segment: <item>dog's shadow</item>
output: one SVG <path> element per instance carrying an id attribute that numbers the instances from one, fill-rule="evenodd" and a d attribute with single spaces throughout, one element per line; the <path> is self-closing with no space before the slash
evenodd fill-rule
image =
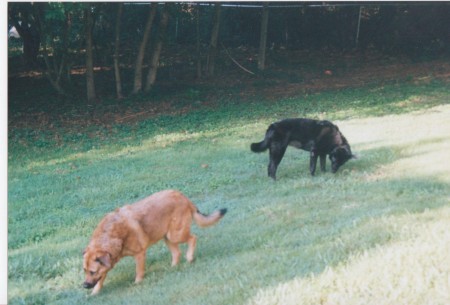
<path id="1" fill-rule="evenodd" d="M 314 179 L 315 176 L 320 177 L 336 177 L 345 176 L 355 172 L 372 172 L 383 166 L 387 166 L 403 158 L 412 156 L 403 152 L 408 146 L 395 146 L 393 147 L 387 146 L 358 150 L 358 146 L 355 146 L 355 157 L 346 162 L 334 175 L 331 171 L 331 164 L 327 155 L 326 166 L 326 171 L 317 170 L 314 176 L 311 176 L 309 172 L 309 154 L 292 149 L 288 149 L 286 152 L 282 162 L 282 166 L 279 167 L 277 180 L 288 179 L 310 178 Z"/>

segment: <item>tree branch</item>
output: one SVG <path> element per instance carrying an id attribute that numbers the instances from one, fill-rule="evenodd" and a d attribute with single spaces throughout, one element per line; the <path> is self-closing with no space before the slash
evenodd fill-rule
<path id="1" fill-rule="evenodd" d="M 250 74 L 255 75 L 255 73 L 247 69 L 237 62 L 231 55 L 227 49 L 223 44 L 222 42 L 222 46 L 226 52 L 226 53 L 231 60 L 240 68 L 246 72 Z"/>

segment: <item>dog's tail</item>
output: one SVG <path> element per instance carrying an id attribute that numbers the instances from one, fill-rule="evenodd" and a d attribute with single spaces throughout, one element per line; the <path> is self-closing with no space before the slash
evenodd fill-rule
<path id="1" fill-rule="evenodd" d="M 256 153 L 263 152 L 268 148 L 271 141 L 271 139 L 274 133 L 274 128 L 273 123 L 272 126 L 271 124 L 266 132 L 264 140 L 258 143 L 252 143 L 250 147 L 252 151 Z"/>
<path id="2" fill-rule="evenodd" d="M 206 227 L 211 226 L 215 224 L 226 214 L 227 210 L 226 208 L 224 209 L 217 210 L 212 213 L 208 215 L 205 215 L 201 213 L 197 210 L 193 213 L 193 217 L 195 222 L 198 226 L 203 228 Z"/>

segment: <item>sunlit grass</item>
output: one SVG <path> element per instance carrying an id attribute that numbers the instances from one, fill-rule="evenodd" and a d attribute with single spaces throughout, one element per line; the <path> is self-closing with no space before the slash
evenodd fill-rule
<path id="1" fill-rule="evenodd" d="M 431 212 L 427 211 L 419 215 L 407 215 L 384 218 L 375 221 L 386 226 L 392 235 L 396 236 L 396 240 L 361 252 L 352 254 L 346 261 L 333 267 L 327 267 L 321 274 L 301 277 L 280 284 L 274 287 L 262 290 L 246 304 L 297 304 L 334 304 L 338 305 L 369 304 L 422 304 L 445 305 L 450 299 L 450 283 L 449 279 L 450 269 L 450 233 L 449 229 L 450 213 L 449 206 Z"/>
<path id="2" fill-rule="evenodd" d="M 120 127 L 108 140 L 81 138 L 80 148 L 70 141 L 62 148 L 38 136 L 47 145 L 40 146 L 28 138 L 24 145 L 10 137 L 8 205 L 8 298 L 10 304 L 318 304 L 444 304 L 448 295 L 449 209 L 450 164 L 447 160 L 450 139 L 449 96 L 445 88 L 432 88 L 432 93 L 420 95 L 417 88 L 400 87 L 401 93 L 369 90 L 362 106 L 330 109 L 330 94 L 315 96 L 312 101 L 286 101 L 251 112 L 255 106 L 232 105 L 217 112 L 203 112 L 159 121 L 156 132 L 154 120 L 132 127 Z M 223 206 L 230 210 L 218 226 L 202 230 L 192 227 L 199 239 L 196 262 L 190 265 L 184 261 L 176 268 L 170 268 L 170 254 L 162 242 L 148 250 L 146 277 L 142 284 L 134 285 L 134 262 L 132 258 L 123 259 L 110 273 L 101 294 L 92 298 L 82 287 L 81 253 L 100 218 L 110 210 L 165 188 L 178 188 L 192 199 L 204 214 Z M 279 168 L 278 181 L 273 183 L 267 176 L 268 154 L 253 154 L 249 148 L 250 143 L 261 140 L 269 123 L 283 116 L 299 116 L 303 115 L 333 119 L 346 136 L 359 159 L 350 161 L 335 175 L 328 172 L 311 177 L 308 172 L 308 153 L 289 148 Z M 363 95 L 344 90 L 335 94 L 338 101 L 361 99 Z M 375 106 L 381 95 L 387 110 Z M 375 99 L 374 106 L 368 104 L 368 99 Z"/>
<path id="3" fill-rule="evenodd" d="M 358 142 L 361 150 L 373 150 L 383 147 L 390 147 L 391 150 L 396 152 L 402 156 L 391 163 L 379 167 L 374 174 L 379 176 L 383 173 L 391 177 L 409 177 L 412 173 L 416 176 L 429 177 L 435 179 L 440 179 L 444 182 L 450 182 L 450 171 L 449 162 L 446 162 L 447 157 L 450 150 L 450 124 L 445 123 L 449 120 L 450 113 L 448 104 L 425 111 L 410 113 L 407 118 L 390 115 L 378 118 L 360 119 L 343 122 L 341 129 L 345 128 L 347 136 Z"/>

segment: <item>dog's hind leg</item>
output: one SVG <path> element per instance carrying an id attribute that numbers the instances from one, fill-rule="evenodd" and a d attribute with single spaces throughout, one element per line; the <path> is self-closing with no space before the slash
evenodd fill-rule
<path id="1" fill-rule="evenodd" d="M 197 237 L 194 235 L 190 235 L 187 242 L 188 246 L 188 249 L 186 254 L 186 258 L 188 262 L 192 262 L 194 259 L 194 254 L 196 246 Z"/>
<path id="2" fill-rule="evenodd" d="M 136 272 L 135 283 L 139 283 L 143 280 L 145 272 L 145 264 L 146 256 L 146 252 L 145 250 L 139 253 L 134 256 L 136 264 Z"/>
<path id="3" fill-rule="evenodd" d="M 181 252 L 179 248 L 178 243 L 174 243 L 169 240 L 166 238 L 165 237 L 165 242 L 170 251 L 172 255 L 172 261 L 171 265 L 175 267 L 178 263 L 181 256 Z"/>
<path id="4" fill-rule="evenodd" d="M 273 142 L 270 147 L 270 161 L 268 167 L 268 176 L 275 180 L 276 180 L 276 174 L 277 168 L 281 161 L 285 153 L 287 146 L 277 142 Z"/>

